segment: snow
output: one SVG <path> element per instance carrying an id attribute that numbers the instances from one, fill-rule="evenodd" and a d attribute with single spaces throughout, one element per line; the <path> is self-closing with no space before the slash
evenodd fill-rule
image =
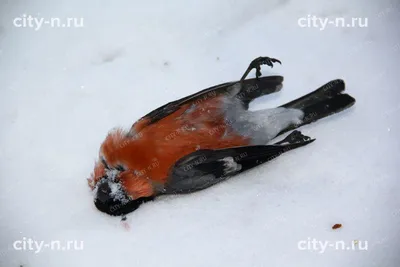
<path id="1" fill-rule="evenodd" d="M 219 0 L 128 1 L 60 0 L 1 0 L 0 5 L 0 240 L 0 266 L 31 267 L 102 266 L 230 266 L 234 267 L 265 266 L 373 266 L 398 267 L 400 262 L 399 125 L 398 120 L 399 106 L 398 66 L 400 58 L 399 1 L 347 1 Z M 284 64 L 262 69 L 263 74 L 280 74 L 286 77 L 282 91 L 257 101 L 251 106 L 253 110 L 276 106 L 307 93 L 332 79 L 344 78 L 348 92 L 357 99 L 357 104 L 348 111 L 302 128 L 304 134 L 317 139 L 313 144 L 287 153 L 267 164 L 196 194 L 163 197 L 143 205 L 124 220 L 97 212 L 86 180 L 93 168 L 100 144 L 109 130 L 116 126 L 129 127 L 140 116 L 167 102 L 215 84 L 239 79 L 250 61 L 259 55 L 279 58 Z M 11 21 L 22 14 L 44 17 L 83 17 L 83 28 L 15 28 Z M 329 25 L 324 29 L 299 27 L 297 20 L 310 14 L 325 17 L 369 17 L 368 28 L 342 28 Z M 41 242 L 76 240 L 85 244 L 82 250 L 55 251 L 44 247 L 41 251 L 13 249 L 14 241 L 29 239 Z M 358 251 L 327 248 L 324 252 L 298 249 L 299 242 L 315 239 L 321 241 L 368 241 L 368 250 Z M 340 229 L 331 230 L 335 223 L 343 224 Z"/>
<path id="2" fill-rule="evenodd" d="M 237 163 L 233 158 L 234 157 L 225 157 L 225 158 L 218 160 L 222 162 L 223 162 L 224 166 L 224 174 L 227 174 L 236 172 L 241 170 L 242 169 L 242 165 Z"/>

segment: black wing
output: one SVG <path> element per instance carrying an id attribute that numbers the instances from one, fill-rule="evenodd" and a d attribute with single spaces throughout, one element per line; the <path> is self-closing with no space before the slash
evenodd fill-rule
<path id="1" fill-rule="evenodd" d="M 316 139 L 309 139 L 304 141 L 282 145 L 278 144 L 270 145 L 246 146 L 215 150 L 198 150 L 178 160 L 171 170 L 165 189 L 165 193 L 188 193 L 203 189 L 215 184 L 229 177 L 247 170 L 278 157 L 284 152 L 309 144 Z"/>
<path id="2" fill-rule="evenodd" d="M 149 121 L 148 125 L 158 121 L 167 116 L 175 112 L 181 106 L 187 103 L 191 103 L 201 99 L 208 99 L 223 94 L 228 93 L 232 85 L 238 83 L 238 81 L 234 82 L 229 82 L 210 87 L 188 96 L 166 104 L 152 111 L 140 119 L 148 119 Z M 272 93 L 280 90 L 282 85 L 283 77 L 281 76 L 270 76 L 244 80 L 241 89 L 237 95 L 243 102 L 246 108 L 247 108 L 250 101 L 260 96 Z"/>

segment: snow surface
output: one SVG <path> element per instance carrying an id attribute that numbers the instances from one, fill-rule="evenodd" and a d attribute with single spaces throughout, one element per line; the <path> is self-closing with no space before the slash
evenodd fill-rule
<path id="1" fill-rule="evenodd" d="M 89 0 L 0 0 L 0 189 L 0 267 L 115 266 L 230 266 L 234 267 L 265 266 L 329 266 L 400 267 L 399 111 L 400 9 L 399 1 L 356 1 L 221 0 L 121 1 Z M 239 79 L 250 61 L 257 56 L 273 56 L 284 63 L 271 69 L 263 68 L 263 74 L 281 74 L 285 76 L 284 86 L 281 92 L 256 101 L 251 109 L 272 107 L 302 95 L 335 78 L 344 78 L 348 91 L 358 101 L 351 110 L 303 128 L 303 133 L 317 139 L 313 144 L 286 154 L 263 166 L 196 194 L 165 197 L 143 205 L 124 221 L 96 211 L 86 180 L 93 168 L 100 144 L 110 129 L 116 126 L 128 127 L 142 115 L 167 102 L 215 84 Z M 23 13 L 47 17 L 84 17 L 84 28 L 14 28 L 12 20 Z M 369 17 L 369 28 L 300 28 L 296 20 L 309 14 L 334 17 Z M 25 237 L 44 242 L 76 240 L 85 242 L 81 251 L 16 251 L 12 243 Z M 298 250 L 298 242 L 310 238 L 325 241 L 368 241 L 368 251 L 354 251 L 328 249 L 324 252 Z M 343 225 L 339 230 L 330 229 L 337 222 Z"/>

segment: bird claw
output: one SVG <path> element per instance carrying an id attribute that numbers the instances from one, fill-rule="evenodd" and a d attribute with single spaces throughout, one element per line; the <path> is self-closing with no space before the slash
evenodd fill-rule
<path id="1" fill-rule="evenodd" d="M 289 143 L 289 144 L 305 142 L 311 140 L 311 138 L 302 134 L 300 131 L 296 130 L 295 130 L 284 139 L 282 141 L 275 143 L 278 144 Z"/>
<path id="2" fill-rule="evenodd" d="M 256 70 L 256 77 L 258 80 L 261 75 L 262 75 L 261 70 L 261 65 L 267 65 L 273 68 L 273 63 L 277 63 L 282 64 L 280 60 L 274 58 L 266 57 L 258 57 L 251 62 L 249 68 L 251 69 L 255 68 Z"/>

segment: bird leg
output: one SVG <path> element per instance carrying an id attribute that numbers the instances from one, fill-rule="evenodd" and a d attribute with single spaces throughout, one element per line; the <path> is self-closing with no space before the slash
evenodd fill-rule
<path id="1" fill-rule="evenodd" d="M 309 137 L 304 135 L 300 132 L 301 131 L 295 130 L 284 139 L 276 143 L 273 144 L 276 145 L 280 145 L 286 143 L 290 144 L 303 142 L 308 141 L 312 138 Z"/>
<path id="2" fill-rule="evenodd" d="M 240 81 L 241 82 L 243 82 L 252 69 L 256 69 L 256 79 L 258 80 L 261 75 L 261 65 L 267 65 L 273 68 L 273 63 L 277 63 L 282 64 L 280 60 L 274 58 L 266 57 L 259 57 L 255 59 L 249 64 L 249 66 L 243 75 Z"/>

